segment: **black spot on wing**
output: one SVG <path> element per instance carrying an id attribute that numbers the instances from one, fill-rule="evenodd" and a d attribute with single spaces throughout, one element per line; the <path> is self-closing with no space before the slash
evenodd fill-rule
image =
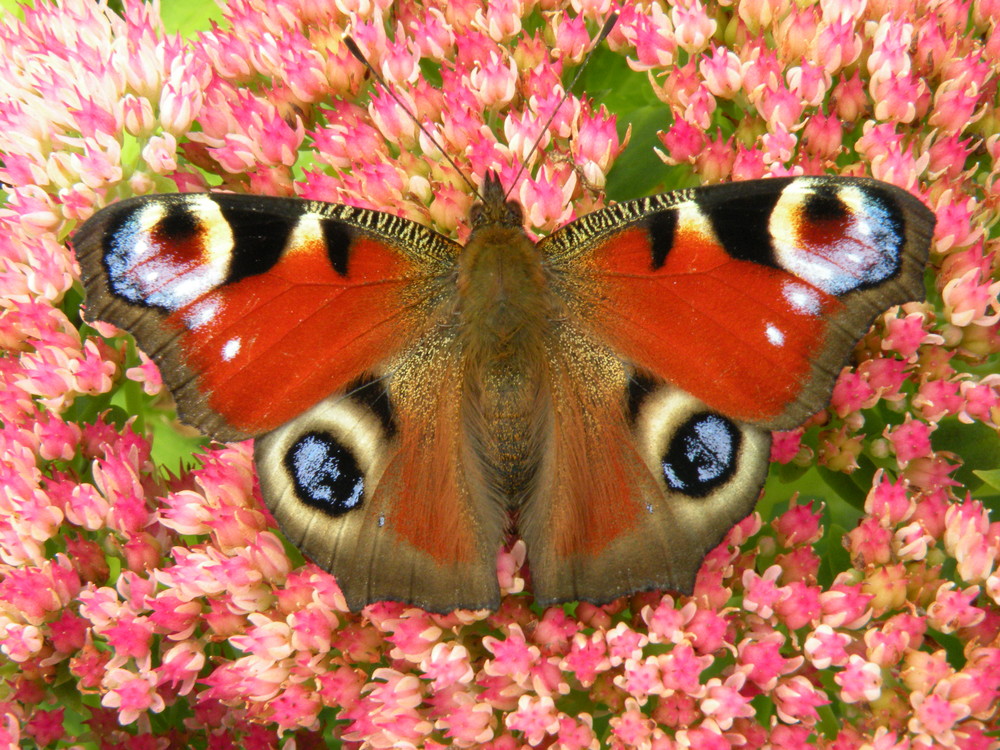
<path id="1" fill-rule="evenodd" d="M 350 385 L 346 390 L 351 399 L 364 405 L 379 421 L 384 431 L 385 436 L 388 440 L 395 436 L 397 427 L 388 393 L 385 388 L 384 379 L 359 379 Z"/>
<path id="2" fill-rule="evenodd" d="M 817 184 L 812 191 L 806 194 L 802 211 L 802 216 L 806 222 L 818 223 L 843 221 L 849 215 L 849 209 L 840 198 L 838 186 L 832 185 L 823 185 Z"/>
<path id="3" fill-rule="evenodd" d="M 665 481 L 670 489 L 692 497 L 704 497 L 730 480 L 737 470 L 741 437 L 740 430 L 729 420 L 712 412 L 702 412 L 692 416 L 678 429 L 661 461 Z"/>
<path id="4" fill-rule="evenodd" d="M 627 389 L 627 410 L 628 420 L 630 424 L 634 424 L 640 412 L 642 406 L 648 395 L 660 387 L 658 383 L 652 379 L 639 374 L 634 374 L 630 377 Z"/>
<path id="5" fill-rule="evenodd" d="M 186 243 L 193 239 L 201 229 L 201 223 L 187 205 L 179 202 L 171 202 L 166 205 L 165 212 L 152 230 L 154 244 L 161 245 L 167 243 L 173 244 Z M 129 219 L 130 215 L 124 215 L 122 219 Z"/>
<path id="6" fill-rule="evenodd" d="M 697 200 L 698 207 L 708 216 L 715 234 L 728 254 L 736 259 L 754 262 L 766 266 L 777 267 L 773 253 L 769 224 L 770 217 L 781 195 L 777 179 L 744 183 L 734 183 L 701 193 Z"/>
<path id="7" fill-rule="evenodd" d="M 673 245 L 678 216 L 676 210 L 668 209 L 652 214 L 647 221 L 647 231 L 649 235 L 651 248 L 651 268 L 655 271 L 660 269 L 664 264 Z"/>
<path id="8" fill-rule="evenodd" d="M 265 273 L 275 266 L 282 255 L 289 237 L 297 221 L 296 217 L 257 207 L 244 201 L 234 203 L 219 200 L 218 206 L 233 235 L 233 247 L 226 283 L 234 283 L 248 277 Z"/>
<path id="9" fill-rule="evenodd" d="M 364 498 L 365 478 L 353 454 L 329 432 L 312 431 L 301 435 L 289 449 L 284 458 L 284 465 L 292 482 L 296 496 L 301 502 L 330 516 L 340 516 L 361 507 Z"/>
<path id="10" fill-rule="evenodd" d="M 348 264 L 353 235 L 348 226 L 341 222 L 331 219 L 321 221 L 322 230 L 327 252 L 331 265 L 337 273 L 344 277 L 348 276 Z"/>

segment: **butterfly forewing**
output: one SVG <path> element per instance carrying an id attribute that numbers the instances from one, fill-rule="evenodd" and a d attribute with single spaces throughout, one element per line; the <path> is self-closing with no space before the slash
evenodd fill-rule
<path id="1" fill-rule="evenodd" d="M 230 440 L 261 434 L 294 418 L 332 392 L 338 391 L 435 326 L 459 246 L 417 224 L 373 211 L 306 201 L 239 195 L 191 194 L 134 199 L 116 204 L 89 220 L 74 237 L 88 298 L 86 318 L 110 321 L 134 334 L 140 347 L 155 359 L 176 398 L 181 418 L 215 438 Z"/>
<path id="2" fill-rule="evenodd" d="M 826 404 L 834 381 L 854 345 L 878 314 L 895 304 L 924 298 L 923 272 L 934 222 L 933 214 L 909 193 L 884 183 L 866 179 L 802 177 L 743 182 L 682 191 L 616 205 L 581 218 L 541 243 L 560 290 L 583 325 L 611 344 L 623 359 L 681 388 L 730 417 L 776 430 L 795 427 Z"/>

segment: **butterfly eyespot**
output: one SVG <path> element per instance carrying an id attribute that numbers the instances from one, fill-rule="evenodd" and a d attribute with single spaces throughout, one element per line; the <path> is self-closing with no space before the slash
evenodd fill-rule
<path id="1" fill-rule="evenodd" d="M 737 467 L 741 438 L 741 433 L 731 421 L 713 413 L 705 412 L 690 417 L 675 433 L 668 449 L 661 459 L 662 470 L 667 486 L 671 489 L 693 497 L 703 496 L 729 481 Z"/>
<path id="2" fill-rule="evenodd" d="M 329 434 L 310 431 L 298 438 L 285 455 L 286 468 L 292 480 L 296 494 L 302 502 L 319 509 L 330 515 L 338 516 L 359 508 L 364 496 L 365 482 L 363 473 L 351 452 Z"/>

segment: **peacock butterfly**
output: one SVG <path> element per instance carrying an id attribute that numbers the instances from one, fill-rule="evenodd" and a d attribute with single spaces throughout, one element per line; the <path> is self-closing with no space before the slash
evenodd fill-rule
<path id="1" fill-rule="evenodd" d="M 471 215 L 472 236 L 464 247 L 420 224 L 383 212 L 297 199 L 225 194 L 158 195 L 122 201 L 95 214 L 73 237 L 87 291 L 86 317 L 126 328 L 160 367 L 184 420 L 220 442 L 256 438 L 255 457 L 264 499 L 290 540 L 336 577 L 352 610 L 378 600 L 401 600 L 435 611 L 498 606 L 496 555 L 511 528 L 526 541 L 534 596 L 543 605 L 574 600 L 602 603 L 641 589 L 667 588 L 690 592 L 703 556 L 754 507 L 768 467 L 770 430 L 794 428 L 827 403 L 837 374 L 876 315 L 895 304 L 920 299 L 934 216 L 919 200 L 899 188 L 870 179 L 825 177 L 783 178 L 710 186 L 633 200 L 590 213 L 536 243 L 523 231 L 521 207 L 507 199 L 496 175 L 488 174 Z"/>

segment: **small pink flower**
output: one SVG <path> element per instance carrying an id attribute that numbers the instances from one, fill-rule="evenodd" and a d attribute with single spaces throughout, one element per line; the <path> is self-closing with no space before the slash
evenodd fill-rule
<path id="1" fill-rule="evenodd" d="M 682 119 L 677 119 L 668 131 L 660 135 L 661 140 L 667 150 L 666 158 L 670 164 L 678 164 L 691 161 L 700 153 L 705 143 L 704 132 Z"/>
<path id="2" fill-rule="evenodd" d="M 700 707 L 705 716 L 711 718 L 721 730 L 728 731 L 733 725 L 735 719 L 741 717 L 751 717 L 756 714 L 749 697 L 740 692 L 744 685 L 746 678 L 746 671 L 738 671 L 728 676 L 724 681 L 718 678 L 710 678 L 706 683 L 706 695 L 700 701 Z"/>
<path id="3" fill-rule="evenodd" d="M 591 634 L 589 638 L 583 633 L 575 633 L 569 651 L 560 664 L 562 669 L 572 674 L 583 687 L 588 687 L 593 684 L 598 674 L 609 669 L 613 665 L 608 657 L 604 634 L 598 631 Z M 635 648 L 631 653 L 640 650 Z"/>
<path id="4" fill-rule="evenodd" d="M 556 748 L 560 750 L 598 750 L 599 744 L 593 729 L 593 718 L 585 712 L 574 717 L 561 716 Z"/>
<path id="5" fill-rule="evenodd" d="M 516 710 L 507 715 L 505 722 L 508 729 L 523 733 L 528 743 L 532 745 L 538 745 L 546 735 L 556 734 L 560 727 L 560 720 L 552 698 L 545 696 L 535 697 L 528 695 L 522 695 L 518 701 Z"/>
<path id="6" fill-rule="evenodd" d="M 985 617 L 985 612 L 971 603 L 979 596 L 979 586 L 971 586 L 962 591 L 955 591 L 953 583 L 945 583 L 938 591 L 934 602 L 928 608 L 927 615 L 930 625 L 943 633 L 950 633 L 960 628 L 975 626 Z"/>
<path id="7" fill-rule="evenodd" d="M 892 557 L 892 533 L 890 529 L 883 526 L 873 518 L 863 518 L 855 529 L 848 533 L 849 544 L 848 548 L 853 558 L 862 566 L 884 564 L 888 563 Z"/>
<path id="8" fill-rule="evenodd" d="M 616 667 L 620 665 L 628 658 L 637 659 L 641 657 L 642 651 L 649 641 L 648 636 L 632 629 L 625 623 L 617 623 L 605 636 L 610 666 Z"/>
<path id="9" fill-rule="evenodd" d="M 623 674 L 614 676 L 615 685 L 632 696 L 644 699 L 651 695 L 660 695 L 664 693 L 664 689 L 659 661 L 654 657 L 648 657 L 642 660 L 636 659 L 627 659 L 624 664 Z"/>
<path id="10" fill-rule="evenodd" d="M 290 684 L 279 695 L 268 702 L 271 717 L 280 730 L 289 729 L 296 727 L 310 727 L 316 724 L 318 713 L 322 706 L 317 695 L 308 690 L 303 685 Z"/>
<path id="11" fill-rule="evenodd" d="M 964 407 L 958 415 L 959 422 L 972 423 L 977 420 L 990 424 L 996 425 L 1000 416 L 1000 388 L 998 388 L 998 378 L 988 376 L 980 382 L 963 381 L 960 387 L 964 402 Z"/>
<path id="12" fill-rule="evenodd" d="M 967 705 L 949 702 L 945 697 L 935 694 L 925 695 L 919 692 L 910 694 L 910 703 L 914 710 L 914 714 L 908 725 L 910 731 L 926 742 L 938 742 L 944 745 L 952 745 L 955 741 L 954 728 L 956 723 L 968 715 L 971 711 Z"/>
<path id="13" fill-rule="evenodd" d="M 739 56 L 727 48 L 713 45 L 711 56 L 703 56 L 700 61 L 699 71 L 705 82 L 706 87 L 716 98 L 732 99 L 740 89 L 743 81 L 742 66 Z"/>
<path id="14" fill-rule="evenodd" d="M 627 698 L 625 702 L 625 711 L 610 719 L 612 735 L 627 746 L 634 747 L 642 747 L 648 743 L 655 727 L 655 722 L 644 715 L 640 709 L 640 705 L 632 698 Z"/>
<path id="15" fill-rule="evenodd" d="M 845 370 L 837 380 L 831 398 L 831 407 L 842 418 L 850 414 L 872 406 L 878 401 L 878 395 L 874 388 L 869 384 L 860 372 Z"/>
<path id="16" fill-rule="evenodd" d="M 840 696 L 847 703 L 856 703 L 863 700 L 869 702 L 877 700 L 881 694 L 882 688 L 882 674 L 879 665 L 866 661 L 858 655 L 851 655 L 843 671 L 834 675 L 834 681 L 841 687 Z"/>
<path id="17" fill-rule="evenodd" d="M 169 649 L 163 656 L 162 664 L 155 670 L 158 675 L 158 685 L 169 684 L 175 685 L 178 695 L 186 695 L 190 693 L 206 662 L 204 651 L 200 643 L 188 640 L 176 644 Z"/>
<path id="18" fill-rule="evenodd" d="M 717 22 L 709 17 L 704 6 L 697 0 L 686 0 L 686 2 L 675 5 L 671 8 L 670 17 L 675 29 L 674 37 L 678 45 L 690 54 L 698 53 L 706 46 L 708 41 L 715 33 L 717 26 Z"/>
<path id="19" fill-rule="evenodd" d="M 819 596 L 823 607 L 823 620 L 825 624 L 835 628 L 857 629 L 862 627 L 871 619 L 872 613 L 870 606 L 872 598 L 870 594 L 863 592 L 860 584 L 848 584 L 839 580 Z"/>
<path id="20" fill-rule="evenodd" d="M 494 738 L 494 719 L 492 706 L 485 702 L 476 702 L 469 694 L 455 693 L 455 702 L 448 707 L 447 713 L 436 721 L 436 726 L 458 747 L 478 747 Z"/>
<path id="21" fill-rule="evenodd" d="M 64 725 L 64 707 L 53 710 L 37 710 L 33 712 L 31 718 L 24 726 L 25 734 L 33 738 L 39 747 L 45 747 L 67 737 Z M 8 747 L 17 747 L 19 743 L 15 739 Z M 10 717 L 11 713 L 6 715 Z"/>
<path id="22" fill-rule="evenodd" d="M 743 585 L 745 589 L 744 606 L 748 611 L 753 612 L 766 619 L 770 618 L 774 612 L 773 607 L 779 600 L 781 596 L 780 589 L 775 583 L 781 574 L 781 569 L 777 566 L 770 566 L 762 576 L 751 570 L 744 571 L 743 578 Z"/>
<path id="23" fill-rule="evenodd" d="M 776 432 L 772 433 L 771 461 L 786 464 L 792 462 L 799 454 L 802 447 L 802 438 L 803 432 L 800 428 L 795 430 Z"/>
<path id="24" fill-rule="evenodd" d="M 942 81 L 935 92 L 932 111 L 928 119 L 928 124 L 942 130 L 945 134 L 961 133 L 968 125 L 981 117 L 984 110 L 980 109 L 980 84 L 972 80 L 974 76 L 959 75 L 959 77 Z"/>
<path id="25" fill-rule="evenodd" d="M 510 59 L 505 62 L 496 52 L 492 52 L 482 65 L 478 66 L 471 71 L 469 81 L 470 85 L 477 94 L 482 106 L 488 109 L 500 107 L 511 101 L 515 94 L 518 77 L 515 60 Z"/>
<path id="26" fill-rule="evenodd" d="M 1000 282 L 983 282 L 977 269 L 972 269 L 959 278 L 950 280 L 941 292 L 945 303 L 945 313 L 952 324 L 959 326 L 977 325 L 984 326 L 994 326 L 1000 319 L 1000 302 L 997 297 L 1000 293 Z"/>
<path id="27" fill-rule="evenodd" d="M 761 691 L 772 692 L 782 676 L 795 672 L 803 662 L 803 656 L 788 658 L 781 653 L 781 649 L 785 642 L 785 638 L 780 632 L 773 631 L 757 635 L 752 639 L 747 639 L 738 644 L 738 668 L 742 670 L 748 666 L 747 676 Z"/>
<path id="28" fill-rule="evenodd" d="M 812 726 L 819 718 L 816 708 L 831 703 L 828 698 L 803 676 L 794 676 L 780 680 L 773 693 L 776 712 L 781 720 L 790 723 L 796 723 L 800 722 Z"/>
<path id="29" fill-rule="evenodd" d="M 812 544 L 819 540 L 822 534 L 821 519 L 822 509 L 814 510 L 811 503 L 804 505 L 792 504 L 786 512 L 772 522 L 771 525 L 778 537 L 778 543 L 784 547 L 791 547 L 802 544 Z"/>
<path id="30" fill-rule="evenodd" d="M 333 630 L 339 624 L 336 616 L 326 608 L 315 606 L 310 606 L 292 613 L 288 617 L 287 622 L 291 630 L 291 647 L 297 651 L 310 651 L 321 654 L 329 651 L 333 641 Z"/>
<path id="31" fill-rule="evenodd" d="M 148 659 L 150 655 L 150 645 L 153 634 L 153 626 L 147 617 L 139 617 L 127 616 L 114 622 L 102 630 L 101 634 L 105 637 L 117 657 L 130 657 L 139 661 Z"/>
<path id="32" fill-rule="evenodd" d="M 166 706 L 164 699 L 156 691 L 156 676 L 151 672 L 137 674 L 125 669 L 118 668 L 107 672 L 103 681 L 106 691 L 100 703 L 105 707 L 118 709 L 119 722 L 124 725 L 133 723 L 146 711 L 157 713 L 163 711 Z"/>
<path id="33" fill-rule="evenodd" d="M 670 652 L 654 657 L 660 667 L 663 686 L 667 690 L 681 690 L 696 697 L 703 692 L 703 686 L 699 681 L 699 676 L 701 672 L 710 666 L 715 659 L 710 655 L 698 656 L 690 643 L 682 642 L 673 648 Z"/>
<path id="34" fill-rule="evenodd" d="M 836 631 L 828 625 L 822 623 L 810 634 L 805 643 L 804 650 L 811 664 L 817 669 L 825 670 L 832 666 L 842 666 L 849 660 L 846 648 L 851 642 L 850 636 Z"/>
<path id="35" fill-rule="evenodd" d="M 797 630 L 808 625 L 815 625 L 818 621 L 821 614 L 821 608 L 819 597 L 821 589 L 817 586 L 810 586 L 800 581 L 793 581 L 782 587 L 782 597 L 775 606 L 775 612 L 779 620 L 792 630 Z"/>
<path id="36" fill-rule="evenodd" d="M 163 388 L 162 378 L 159 369 L 152 360 L 147 357 L 144 353 L 140 351 L 140 365 L 126 370 L 125 375 L 129 379 L 142 384 L 144 392 L 150 396 L 154 396 L 160 393 Z"/>
<path id="37" fill-rule="evenodd" d="M 26 662 L 35 657 L 42 651 L 45 641 L 42 631 L 37 626 L 11 622 L 8 622 L 0 627 L 0 650 L 12 661 L 16 663 Z"/>
<path id="38" fill-rule="evenodd" d="M 511 625 L 506 639 L 502 640 L 489 636 L 483 639 L 483 645 L 494 657 L 486 661 L 482 669 L 485 673 L 492 676 L 509 676 L 518 681 L 526 679 L 533 664 L 540 658 L 540 650 L 535 646 L 529 646 L 519 625 Z"/>
<path id="39" fill-rule="evenodd" d="M 635 58 L 628 58 L 629 67 L 637 71 L 667 68 L 673 64 L 677 46 L 670 20 L 659 6 L 650 6 L 650 12 L 636 17 L 636 23 L 629 28 L 633 36 L 629 41 L 635 48 L 636 54 Z"/>
<path id="40" fill-rule="evenodd" d="M 460 644 L 438 643 L 433 648 L 430 655 L 420 665 L 425 677 L 431 680 L 432 687 L 439 690 L 450 686 L 469 683 L 473 680 L 475 673 L 470 663 L 470 656 L 468 650 Z"/>
<path id="41" fill-rule="evenodd" d="M 884 434 L 892 443 L 897 460 L 902 467 L 914 459 L 929 456 L 932 450 L 930 438 L 932 427 L 926 423 L 912 418 L 908 413 L 903 424 L 893 428 L 886 428 Z"/>
<path id="42" fill-rule="evenodd" d="M 854 19 L 850 11 L 846 11 L 839 19 L 826 21 L 821 27 L 816 41 L 814 60 L 823 65 L 826 71 L 832 75 L 851 65 L 861 54 L 863 47 L 860 36 L 856 33 Z M 842 117 L 848 121 L 855 121 L 858 112 L 852 117 Z M 836 7 L 841 4 L 831 3 L 825 7 Z"/>
<path id="43" fill-rule="evenodd" d="M 604 187 L 606 174 L 613 160 L 620 154 L 621 147 L 615 126 L 615 118 L 607 115 L 602 109 L 600 116 L 583 117 L 580 123 L 578 137 L 574 139 L 574 160 L 582 168 L 584 176 L 589 183 L 597 187 Z"/>

